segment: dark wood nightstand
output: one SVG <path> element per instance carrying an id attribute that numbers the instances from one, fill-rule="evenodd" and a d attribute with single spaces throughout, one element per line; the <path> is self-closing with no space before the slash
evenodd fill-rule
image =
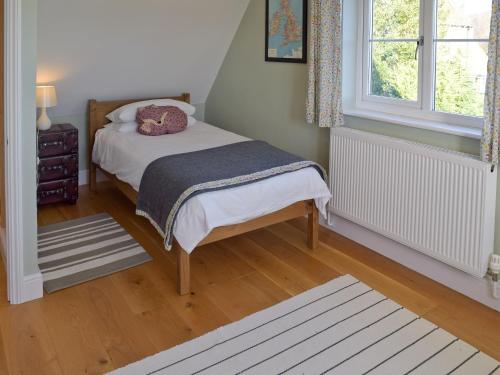
<path id="1" fill-rule="evenodd" d="M 38 206 L 42 205 L 63 202 L 75 204 L 78 198 L 78 180 L 79 166 L 78 143 L 78 129 L 70 124 L 57 124 L 52 126 L 49 130 L 38 132 L 38 179 L 37 200 Z"/>

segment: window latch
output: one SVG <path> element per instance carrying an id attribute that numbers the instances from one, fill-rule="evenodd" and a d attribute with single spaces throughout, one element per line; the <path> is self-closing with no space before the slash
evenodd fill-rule
<path id="1" fill-rule="evenodd" d="M 415 52 L 415 60 L 419 59 L 418 58 L 418 54 L 420 47 L 424 46 L 424 36 L 420 36 L 416 43 L 417 43 L 416 49 Z"/>

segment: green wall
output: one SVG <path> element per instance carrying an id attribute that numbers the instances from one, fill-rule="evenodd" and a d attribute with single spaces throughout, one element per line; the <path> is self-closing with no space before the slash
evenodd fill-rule
<path id="1" fill-rule="evenodd" d="M 252 138 L 264 139 L 277 146 L 291 150 L 303 157 L 316 160 L 326 166 L 328 162 L 329 131 L 306 124 L 304 120 L 304 112 L 306 97 L 307 66 L 303 64 L 271 63 L 264 62 L 264 29 L 265 0 L 252 0 L 235 36 L 207 100 L 205 115 L 207 122 Z"/>
<path id="2" fill-rule="evenodd" d="M 218 75 L 207 101 L 205 115 L 207 122 L 253 138 L 266 140 L 277 146 L 328 166 L 329 131 L 309 125 L 305 122 L 305 102 L 307 75 L 307 65 L 279 63 L 268 63 L 264 61 L 265 2 L 261 0 L 251 0 L 249 6 Z M 479 151 L 479 141 L 452 135 L 346 116 L 346 126 L 366 131 L 392 136 L 477 155 Z M 349 102 L 353 100 L 356 68 L 357 1 L 345 2 L 344 35 L 344 101 Z M 496 250 L 500 255 L 500 196 L 497 200 Z"/>
<path id="3" fill-rule="evenodd" d="M 21 74 L 22 78 L 22 134 L 23 146 L 22 159 L 23 169 L 22 173 L 23 181 L 23 195 L 24 233 L 24 275 L 31 275 L 38 272 L 37 251 L 37 221 L 36 190 L 36 117 L 35 90 L 36 74 L 37 52 L 37 39 L 36 35 L 37 19 L 37 0 L 22 0 L 21 13 L 22 11 L 22 70 Z"/>

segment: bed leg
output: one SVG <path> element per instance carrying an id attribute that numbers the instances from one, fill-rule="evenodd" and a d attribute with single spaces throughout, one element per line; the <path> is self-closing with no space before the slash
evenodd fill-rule
<path id="1" fill-rule="evenodd" d="M 97 168 L 95 164 L 91 163 L 89 171 L 89 183 L 90 191 L 92 192 L 96 192 L 97 190 Z"/>
<path id="2" fill-rule="evenodd" d="M 318 249 L 319 241 L 319 214 L 317 208 L 313 200 L 312 205 L 312 211 L 308 215 L 308 226 L 307 237 L 308 247 L 312 250 Z"/>
<path id="3" fill-rule="evenodd" d="M 177 260 L 177 272 L 178 292 L 180 296 L 186 295 L 190 293 L 190 256 L 180 245 L 176 244 Z"/>

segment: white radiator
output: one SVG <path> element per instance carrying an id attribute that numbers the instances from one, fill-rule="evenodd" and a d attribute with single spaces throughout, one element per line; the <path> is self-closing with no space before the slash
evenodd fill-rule
<path id="1" fill-rule="evenodd" d="M 491 172 L 491 166 L 472 156 L 393 138 L 345 128 L 332 130 L 330 178 L 333 197 L 330 209 L 333 214 L 338 215 L 475 276 L 482 277 L 486 274 L 489 256 L 493 252 L 496 198 L 497 171 Z"/>

